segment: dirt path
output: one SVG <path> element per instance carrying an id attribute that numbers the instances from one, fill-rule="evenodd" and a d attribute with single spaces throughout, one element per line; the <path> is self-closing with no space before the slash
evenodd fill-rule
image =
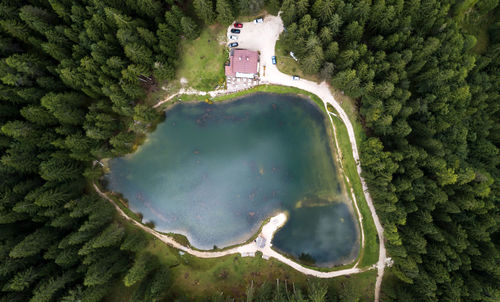
<path id="1" fill-rule="evenodd" d="M 175 248 L 200 258 L 216 258 L 233 254 L 241 254 L 243 257 L 248 256 L 255 256 L 255 253 L 259 251 L 262 252 L 262 257 L 265 259 L 273 258 L 290 266 L 300 272 L 309 275 L 322 278 L 330 278 L 344 275 L 348 275 L 363 272 L 370 269 L 365 269 L 353 268 L 329 272 L 322 272 L 307 268 L 273 250 L 271 241 L 276 231 L 285 224 L 287 217 L 284 213 L 280 213 L 272 217 L 269 222 L 264 225 L 258 236 L 264 243 L 263 246 L 259 246 L 256 240 L 246 244 L 225 250 L 217 251 L 201 251 L 192 249 L 179 243 L 169 236 L 158 232 L 138 222 L 127 215 L 115 202 L 99 189 L 97 185 L 93 184 L 96 191 L 100 196 L 112 203 L 120 215 L 134 224 L 138 227 L 151 234 L 163 242 Z"/>
<path id="2" fill-rule="evenodd" d="M 228 93 L 228 91 L 222 89 L 208 92 L 200 91 L 192 89 L 187 89 L 181 88 L 178 92 L 159 102 L 152 107 L 156 108 L 165 103 L 169 101 L 178 95 L 188 94 L 189 95 L 195 95 L 215 97 L 215 96 Z"/>

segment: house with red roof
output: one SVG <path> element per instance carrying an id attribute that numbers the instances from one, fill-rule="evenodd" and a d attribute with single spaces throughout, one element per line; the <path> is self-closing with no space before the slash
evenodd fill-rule
<path id="1" fill-rule="evenodd" d="M 257 51 L 253 51 L 245 49 L 232 49 L 229 58 L 229 65 L 225 65 L 225 73 L 226 77 L 245 78 L 253 79 L 258 77 L 259 63 L 259 55 Z"/>

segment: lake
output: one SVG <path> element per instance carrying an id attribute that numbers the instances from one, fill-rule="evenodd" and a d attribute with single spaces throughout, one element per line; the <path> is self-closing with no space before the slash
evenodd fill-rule
<path id="1" fill-rule="evenodd" d="M 200 249 L 220 248 L 244 242 L 254 235 L 265 219 L 280 211 L 286 211 L 290 217 L 284 227 L 276 233 L 272 245 L 279 251 L 318 266 L 329 266 L 349 262 L 357 256 L 359 245 L 359 233 L 351 202 L 347 197 L 342 178 L 333 158 L 333 146 L 327 130 L 323 114 L 313 102 L 299 96 L 258 93 L 235 100 L 213 104 L 201 103 L 177 104 L 166 112 L 167 117 L 138 149 L 135 153 L 109 161 L 110 173 L 106 175 L 109 190 L 122 193 L 129 202 L 131 210 L 142 213 L 145 221 L 153 221 L 158 231 L 184 234 L 193 246 Z"/>

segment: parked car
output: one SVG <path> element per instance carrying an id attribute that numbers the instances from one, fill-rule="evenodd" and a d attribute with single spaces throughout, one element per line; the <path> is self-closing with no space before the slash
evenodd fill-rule
<path id="1" fill-rule="evenodd" d="M 229 39 L 230 37 L 230 40 L 238 40 L 238 36 L 234 35 L 230 35 Z"/>
<path id="2" fill-rule="evenodd" d="M 234 29 L 234 28 L 229 31 L 232 33 L 239 34 L 241 31 L 238 29 Z"/>
<path id="3" fill-rule="evenodd" d="M 234 27 L 237 28 L 242 28 L 243 26 L 243 24 L 238 22 L 236 22 L 235 24 L 234 22 Z"/>
<path id="4" fill-rule="evenodd" d="M 260 17 L 256 19 L 255 18 L 254 23 L 263 23 L 263 17 Z"/>
<path id="5" fill-rule="evenodd" d="M 300 80 L 300 77 L 295 75 L 291 77 L 293 78 L 291 79 L 296 80 Z"/>
<path id="6" fill-rule="evenodd" d="M 277 56 L 272 56 L 271 60 L 272 58 L 272 64 L 276 65 L 277 64 L 276 57 Z"/>
<path id="7" fill-rule="evenodd" d="M 233 42 L 229 44 L 229 47 L 237 47 L 239 44 L 237 42 Z"/>

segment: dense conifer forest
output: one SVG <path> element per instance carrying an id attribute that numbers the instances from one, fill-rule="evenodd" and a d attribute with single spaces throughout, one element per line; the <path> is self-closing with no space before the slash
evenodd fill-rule
<path id="1" fill-rule="evenodd" d="M 0 301 L 100 301 L 118 281 L 133 287 L 132 301 L 162 301 L 169 294 L 169 268 L 160 265 L 157 257 L 141 251 L 148 238 L 118 218 L 114 208 L 95 193 L 91 184 L 103 174 L 97 160 L 127 154 L 162 117 L 159 113 L 144 103 L 144 99 L 162 83 L 173 80 L 179 56 L 178 45 L 181 39 L 196 39 L 201 27 L 217 22 L 228 25 L 238 16 L 255 14 L 264 9 L 275 15 L 280 9 L 286 30 L 280 38 L 286 50 L 295 52 L 305 73 L 319 75 L 357 101 L 367 137 L 361 144 L 361 164 L 379 215 L 384 225 L 389 255 L 395 260 L 388 282 L 384 281 L 383 296 L 384 301 L 498 301 L 500 297 L 499 164 L 500 128 L 500 9 L 498 0 L 462 1 L 440 0 L 241 0 L 195 0 L 191 1 L 157 0 L 40 0 L 24 1 L 2 0 L 0 8 Z M 259 301 L 302 301 L 302 294 L 278 287 L 246 292 Z M 325 289 L 311 285 L 308 296 L 313 301 L 348 301 L 335 295 L 326 295 Z M 478 38 L 479 27 L 485 33 Z"/>
<path id="2" fill-rule="evenodd" d="M 392 271 L 400 281 L 392 288 L 384 288 L 387 299 L 406 301 L 494 301 L 500 299 L 499 183 L 500 177 L 498 148 L 500 144 L 499 98 L 500 84 L 500 11 L 497 1 L 332 1 L 284 0 L 281 15 L 288 31 L 282 36 L 287 48 L 295 52 L 306 71 L 318 73 L 359 102 L 360 113 L 369 136 L 361 145 L 361 164 L 379 215 L 384 225 L 388 251 L 395 264 Z M 466 21 L 475 26 L 489 18 L 490 44 L 479 53 L 473 49 L 478 40 L 464 29 Z"/>
<path id="3" fill-rule="evenodd" d="M 153 301 L 165 294 L 169 284 L 167 268 L 158 266 L 156 259 L 147 254 L 136 254 L 144 240 L 140 235 L 129 231 L 116 218 L 114 208 L 107 202 L 99 198 L 89 184 L 101 174 L 94 166 L 93 160 L 129 153 L 135 141 L 160 117 L 153 109 L 140 103 L 157 81 L 173 77 L 178 43 L 182 33 L 181 21 L 193 23 L 174 2 L 146 1 L 52 1 L 3 1 L 0 5 L 0 100 L 1 148 L 0 181 L 0 301 L 99 301 L 119 278 L 128 286 L 142 282 L 134 296 L 135 301 Z"/>

